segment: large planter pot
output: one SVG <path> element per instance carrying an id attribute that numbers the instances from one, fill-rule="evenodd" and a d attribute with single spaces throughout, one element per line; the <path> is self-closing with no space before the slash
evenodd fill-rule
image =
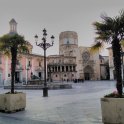
<path id="1" fill-rule="evenodd" d="M 26 106 L 26 94 L 24 93 L 18 93 L 14 94 L 0 94 L 0 111 L 3 112 L 16 112 L 22 110 L 24 110 Z"/>
<path id="2" fill-rule="evenodd" d="M 102 116 L 102 120 L 104 124 L 124 124 L 124 98 L 101 98 L 101 102 Z"/>

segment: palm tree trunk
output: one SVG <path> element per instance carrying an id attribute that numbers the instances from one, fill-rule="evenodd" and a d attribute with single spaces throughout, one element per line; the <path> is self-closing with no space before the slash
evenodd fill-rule
<path id="1" fill-rule="evenodd" d="M 116 87 L 120 97 L 122 97 L 122 77 L 121 73 L 122 75 L 121 70 L 121 54 L 120 50 L 121 52 L 121 47 L 119 41 L 119 39 L 115 38 L 114 39 L 112 43 L 113 56 L 114 58 L 113 57 L 114 61 L 113 59 L 114 63 L 115 71 L 116 75 L 116 79 L 117 83 L 116 81 Z"/>
<path id="2" fill-rule="evenodd" d="M 17 53 L 17 49 L 15 48 L 11 48 L 11 58 L 12 56 L 11 61 L 11 93 L 14 93 L 14 89 L 15 79 L 15 75 L 16 63 Z"/>

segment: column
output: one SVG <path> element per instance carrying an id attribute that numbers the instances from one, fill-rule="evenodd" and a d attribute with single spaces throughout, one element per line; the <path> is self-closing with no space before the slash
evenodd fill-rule
<path id="1" fill-rule="evenodd" d="M 50 67 L 50 72 L 54 71 L 53 70 L 51 66 Z"/>
<path id="2" fill-rule="evenodd" d="M 66 66 L 64 66 L 64 72 L 66 72 Z"/>
<path id="3" fill-rule="evenodd" d="M 62 66 L 60 66 L 60 72 L 62 72 Z"/>
<path id="4" fill-rule="evenodd" d="M 28 66 L 28 59 L 26 57 L 26 67 L 25 65 L 26 69 L 26 76 L 25 74 L 26 78 L 24 79 L 26 79 L 26 83 L 27 85 L 28 75 L 28 68 L 27 70 Z"/>
<path id="5" fill-rule="evenodd" d="M 70 66 L 68 66 L 68 70 L 70 73 Z"/>
<path id="6" fill-rule="evenodd" d="M 4 83 L 7 83 L 8 77 L 8 64 L 9 66 L 8 60 L 8 56 L 6 56 L 5 67 L 5 79 Z"/>
<path id="7" fill-rule="evenodd" d="M 54 71 L 55 73 L 55 65 L 53 69 Z"/>

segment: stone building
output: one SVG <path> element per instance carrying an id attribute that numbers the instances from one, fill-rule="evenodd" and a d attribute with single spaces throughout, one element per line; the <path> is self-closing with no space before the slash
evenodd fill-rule
<path id="1" fill-rule="evenodd" d="M 88 47 L 78 46 L 78 36 L 76 32 L 72 31 L 64 31 L 66 32 L 61 32 L 59 36 L 59 55 L 52 55 L 48 56 L 48 62 L 47 60 L 48 66 L 48 78 L 51 80 L 57 81 L 80 80 L 78 81 L 85 80 L 100 80 L 102 76 L 102 79 L 106 79 L 106 74 L 105 76 L 106 71 L 105 66 L 103 66 L 104 63 L 105 65 L 105 59 L 108 59 L 104 57 L 103 58 L 99 53 L 99 52 L 93 54 L 90 50 L 90 47 Z M 101 57 L 102 57 L 102 64 L 101 63 Z"/>
<path id="2" fill-rule="evenodd" d="M 107 56 L 103 56 L 99 55 L 100 61 L 100 70 L 101 80 L 107 79 L 108 81 L 110 78 L 110 73 L 109 70 L 110 72 L 109 67 L 109 57 Z M 103 72 L 104 72 L 104 73 L 103 74 Z"/>
<path id="3" fill-rule="evenodd" d="M 47 66 L 48 73 L 48 77 L 50 80 L 57 81 L 71 81 L 75 79 L 76 77 L 76 57 L 71 56 L 57 55 L 52 55 L 48 57 L 48 60 L 49 62 Z"/>
<path id="4" fill-rule="evenodd" d="M 109 66 L 110 76 L 110 80 L 112 80 L 116 79 L 115 68 L 114 68 L 113 55 L 112 48 L 110 46 L 108 49 L 107 47 L 109 54 Z M 123 57 L 124 55 L 122 53 L 122 60 L 123 58 L 122 64 L 122 78 L 124 81 L 124 57 Z M 121 49 L 124 51 L 124 48 Z"/>

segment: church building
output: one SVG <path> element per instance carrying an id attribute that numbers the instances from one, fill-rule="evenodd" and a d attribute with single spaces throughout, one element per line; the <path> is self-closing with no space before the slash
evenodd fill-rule
<path id="1" fill-rule="evenodd" d="M 76 32 L 72 31 L 64 31 L 66 32 L 61 32 L 59 36 L 59 55 L 52 55 L 48 56 L 48 77 L 50 80 L 57 81 L 72 81 L 76 80 L 80 81 L 85 80 L 96 80 L 107 79 L 108 77 L 107 68 L 106 68 L 108 64 L 108 57 L 102 56 L 98 53 L 100 52 L 95 53 L 91 53 L 90 49 L 91 49 L 90 47 L 78 46 L 78 36 Z"/>

